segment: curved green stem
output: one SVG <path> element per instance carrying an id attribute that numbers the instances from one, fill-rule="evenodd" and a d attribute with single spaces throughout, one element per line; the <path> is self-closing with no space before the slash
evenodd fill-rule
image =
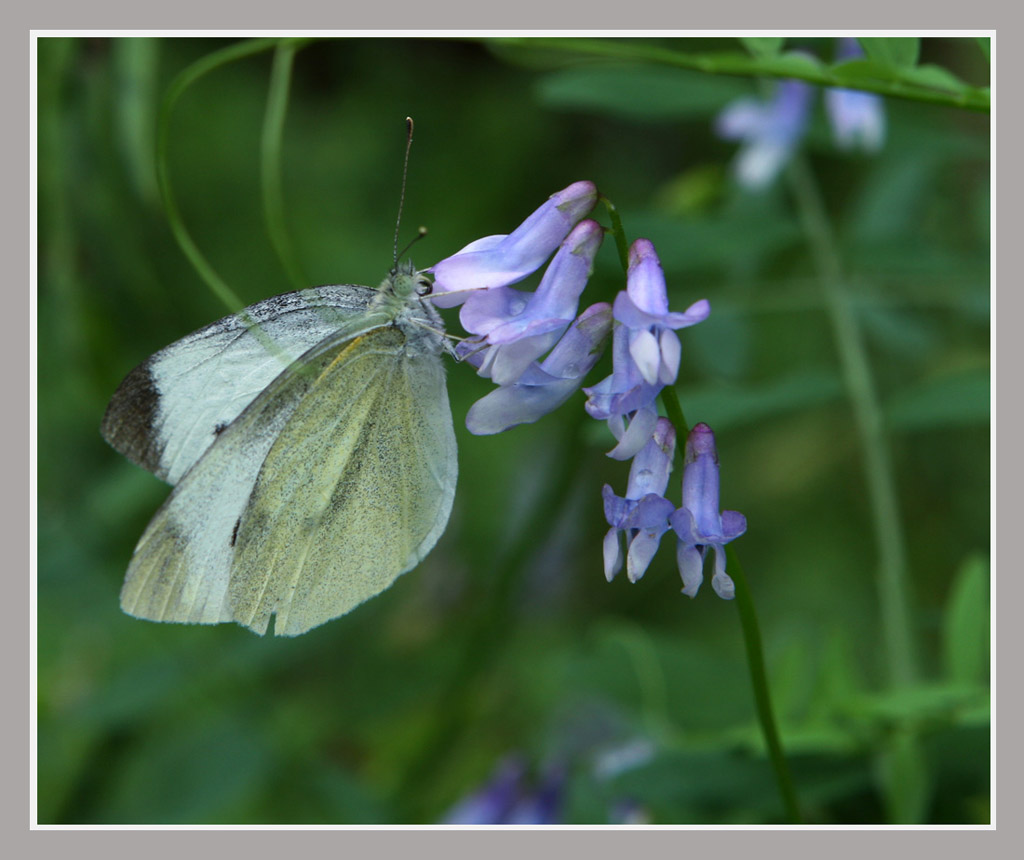
<path id="1" fill-rule="evenodd" d="M 843 285 L 843 274 L 836 243 L 825 208 L 812 173 L 804 160 L 799 158 L 794 160 L 787 172 L 798 210 L 824 291 L 826 309 L 834 332 L 842 372 L 860 439 L 874 533 L 879 555 L 878 586 L 890 681 L 895 687 L 913 683 L 917 676 L 917 664 L 909 598 L 906 554 L 897 493 L 882 411 L 858 320 Z"/>
<path id="2" fill-rule="evenodd" d="M 740 618 L 748 664 L 758 717 L 775 774 L 777 783 L 789 818 L 792 823 L 803 823 L 792 778 L 779 736 L 773 712 L 764 661 L 760 630 L 753 600 L 742 566 L 731 545 L 726 547 L 727 569 L 735 585 L 735 599 Z"/>
<path id="3" fill-rule="evenodd" d="M 193 84 L 211 71 L 232 62 L 276 47 L 280 39 L 255 39 L 233 45 L 205 56 L 184 69 L 172 82 L 163 100 L 158 121 L 156 165 L 158 183 L 168 222 L 181 249 L 196 270 L 211 289 L 233 313 L 242 309 L 243 304 L 236 294 L 221 278 L 199 249 L 185 226 L 173 192 L 170 176 L 168 158 L 168 144 L 171 118 L 174 106 L 182 94 Z"/>
<path id="4" fill-rule="evenodd" d="M 787 816 L 792 823 L 801 823 L 802 819 L 793 782 L 782 746 L 773 712 L 764 660 L 761 636 L 754 603 L 742 567 L 732 545 L 726 547 L 727 557 L 727 569 L 736 587 L 736 603 L 739 614 L 758 718 Z M 675 387 L 667 386 L 661 393 L 661 399 L 669 419 L 684 438 L 689 431 Z M 677 442 L 676 455 L 682 467 L 684 459 L 684 443 Z"/>
<path id="5" fill-rule="evenodd" d="M 281 161 L 283 130 L 288 101 L 293 61 L 299 45 L 289 39 L 279 44 L 275 52 L 261 141 L 261 181 L 264 212 L 268 233 L 272 244 L 292 284 L 299 290 L 310 285 L 295 253 L 286 226 L 282 185 Z"/>

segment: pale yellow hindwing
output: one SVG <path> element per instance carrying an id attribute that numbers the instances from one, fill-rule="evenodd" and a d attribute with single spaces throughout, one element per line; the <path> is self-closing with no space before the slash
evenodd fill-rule
<path id="1" fill-rule="evenodd" d="M 410 355 L 406 334 L 399 325 L 376 328 L 348 342 L 317 377 L 266 454 L 237 531 L 227 600 L 233 619 L 263 634 L 275 612 L 275 634 L 296 635 L 342 614 L 387 588 L 398 576 L 414 567 L 431 549 L 447 523 L 454 494 L 457 467 L 454 435 L 440 355 L 420 350 Z"/>

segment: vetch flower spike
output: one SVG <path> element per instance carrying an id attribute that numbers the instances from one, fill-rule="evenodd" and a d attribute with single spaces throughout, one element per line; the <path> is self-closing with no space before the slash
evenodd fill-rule
<path id="1" fill-rule="evenodd" d="M 528 295 L 505 286 L 477 292 L 468 298 L 459 315 L 464 329 L 480 337 L 463 342 L 458 351 L 478 366 L 479 375 L 492 378 L 498 385 L 512 385 L 533 362 L 551 349 L 573 321 L 581 294 L 592 270 L 593 260 L 603 240 L 603 228 L 595 221 L 588 219 L 579 223 L 565 239 L 546 271 L 536 292 Z"/>
<path id="2" fill-rule="evenodd" d="M 625 498 L 618 497 L 608 484 L 602 490 L 606 519 L 611 528 L 604 539 L 604 564 L 606 579 L 610 582 L 623 566 L 623 556 L 620 532 L 624 532 L 627 545 L 625 564 L 629 580 L 634 583 L 643 576 L 656 551 L 662 535 L 670 528 L 669 518 L 675 506 L 664 497 L 675 447 L 675 430 L 669 419 L 659 418 L 652 435 L 632 462 Z"/>
<path id="3" fill-rule="evenodd" d="M 618 293 L 613 308 L 613 316 L 618 324 L 613 331 L 613 374 L 591 387 L 584 389 L 588 396 L 587 411 L 594 418 L 607 420 L 619 444 L 608 454 L 615 459 L 629 459 L 644 445 L 653 427 L 656 416 L 654 402 L 664 385 L 674 383 L 678 372 L 681 348 L 675 330 L 702 322 L 711 312 L 707 300 L 699 300 L 682 313 L 669 311 L 664 273 L 652 243 L 646 239 L 637 239 L 630 248 L 626 291 Z M 625 428 L 625 416 L 630 418 L 629 430 Z"/>
<path id="4" fill-rule="evenodd" d="M 433 300 L 438 307 L 453 307 L 461 304 L 472 291 L 505 286 L 520 281 L 538 269 L 565 238 L 576 224 L 594 208 L 598 197 L 597 187 L 590 181 L 579 181 L 554 194 L 510 234 L 483 237 L 426 270 L 434 275 Z"/>
<path id="5" fill-rule="evenodd" d="M 533 362 L 514 384 L 500 387 L 474 403 L 467 414 L 466 425 L 470 432 L 480 436 L 502 432 L 518 424 L 531 423 L 559 407 L 579 388 L 583 378 L 599 359 L 612 326 L 611 305 L 599 303 L 589 307 L 579 315 L 542 363 Z"/>
<path id="6" fill-rule="evenodd" d="M 691 597 L 695 596 L 703 580 L 703 562 L 708 549 L 715 550 L 715 572 L 712 579 L 712 587 L 722 599 L 732 599 L 735 594 L 734 582 L 726 573 L 724 545 L 746 532 L 746 521 L 743 515 L 734 511 L 719 511 L 719 467 L 714 435 L 708 424 L 700 423 L 695 426 L 688 436 L 685 446 L 682 488 L 682 506 L 671 515 L 670 522 L 678 537 L 677 559 L 683 583 L 683 593 Z"/>

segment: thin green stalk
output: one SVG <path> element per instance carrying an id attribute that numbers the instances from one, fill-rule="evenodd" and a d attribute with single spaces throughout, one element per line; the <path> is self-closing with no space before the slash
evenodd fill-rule
<path id="1" fill-rule="evenodd" d="M 310 285 L 294 251 L 286 226 L 282 184 L 281 161 L 283 130 L 288 101 L 293 63 L 299 45 L 292 41 L 282 41 L 275 52 L 261 141 L 261 178 L 264 212 L 268 233 L 272 244 L 292 284 L 299 290 Z"/>
<path id="2" fill-rule="evenodd" d="M 772 707 L 756 610 L 742 567 L 733 547 L 729 544 L 726 548 L 727 556 L 727 568 L 736 588 L 736 599 L 759 723 L 768 751 L 781 797 L 791 823 L 803 823 L 792 778 L 780 739 Z M 661 400 L 669 419 L 684 438 L 689 431 L 675 387 L 669 386 L 661 391 Z M 676 455 L 682 467 L 684 464 L 684 444 L 677 442 Z"/>
<path id="3" fill-rule="evenodd" d="M 618 253 L 624 272 L 628 272 L 628 243 L 620 217 L 616 208 L 610 200 L 602 195 L 601 198 L 605 205 L 612 223 L 612 232 L 615 240 Z"/>
<path id="4" fill-rule="evenodd" d="M 232 45 L 203 57 L 183 70 L 172 82 L 164 98 L 158 120 L 156 165 L 159 188 L 170 227 L 181 249 L 196 270 L 211 289 L 233 313 L 242 310 L 243 303 L 229 286 L 221 278 L 199 249 L 185 226 L 174 195 L 169 173 L 168 150 L 169 133 L 173 108 L 182 94 L 193 84 L 211 71 L 242 58 L 275 48 L 281 40 L 275 39 L 256 39 Z"/>
<path id="5" fill-rule="evenodd" d="M 918 673 L 908 592 L 906 554 L 897 493 L 882 411 L 857 316 L 843 285 L 843 273 L 837 246 L 819 190 L 804 159 L 795 159 L 787 172 L 798 210 L 822 284 L 826 308 L 835 336 L 844 382 L 850 398 L 862 450 L 874 532 L 879 554 L 878 586 L 890 681 L 894 687 L 914 683 Z"/>
<path id="6" fill-rule="evenodd" d="M 277 47 L 284 41 L 297 46 L 311 40 L 297 39 L 284 40 L 268 38 L 250 40 L 232 45 L 203 57 L 183 70 L 172 82 L 163 100 L 158 120 L 156 163 L 157 179 L 167 219 L 174 235 L 182 251 L 202 278 L 229 310 L 239 313 L 246 325 L 268 351 L 277 355 L 286 365 L 291 359 L 244 311 L 242 301 L 218 274 L 199 249 L 186 228 L 174 195 L 169 171 L 168 146 L 171 119 L 174 107 L 180 97 L 190 86 L 210 72 L 230 63 Z"/>
<path id="7" fill-rule="evenodd" d="M 744 636 L 744 642 L 759 721 L 788 817 L 792 823 L 803 823 L 792 778 L 779 736 L 773 712 L 765 667 L 760 631 L 753 600 L 743 569 L 733 548 L 730 544 L 726 549 L 728 573 L 735 585 L 735 598 Z"/>

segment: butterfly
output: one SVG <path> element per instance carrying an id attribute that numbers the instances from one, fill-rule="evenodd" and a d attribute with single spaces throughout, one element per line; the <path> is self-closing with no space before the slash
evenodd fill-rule
<path id="1" fill-rule="evenodd" d="M 262 635 L 274 619 L 274 634 L 295 636 L 345 613 L 384 590 L 426 556 L 447 527 L 458 477 L 456 446 L 441 355 L 448 349 L 441 318 L 427 299 L 431 280 L 408 264 L 396 267 L 377 289 L 355 285 L 322 286 L 271 297 L 204 327 L 159 351 L 127 375 L 109 403 L 100 432 L 116 450 L 175 487 L 136 545 L 121 593 L 121 606 L 127 614 L 155 621 L 209 624 L 234 621 Z"/>

